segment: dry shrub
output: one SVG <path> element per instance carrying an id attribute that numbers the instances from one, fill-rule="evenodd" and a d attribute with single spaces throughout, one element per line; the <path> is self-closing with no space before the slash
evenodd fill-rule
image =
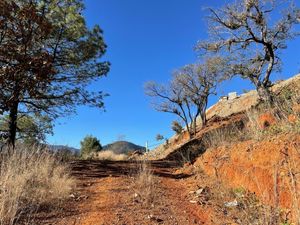
<path id="1" fill-rule="evenodd" d="M 299 94 L 290 90 L 289 88 L 285 88 L 275 97 L 273 105 L 270 105 L 262 103 L 252 108 L 246 112 L 249 121 L 248 126 L 248 134 L 253 138 L 259 140 L 282 133 L 291 133 L 289 132 L 300 133 L 300 117 L 299 119 L 300 113 L 295 111 L 295 106 L 299 106 Z"/>
<path id="2" fill-rule="evenodd" d="M 300 91 L 291 87 L 283 87 L 275 97 L 272 105 L 262 102 L 246 111 L 246 118 L 238 123 L 211 130 L 205 134 L 202 141 L 206 148 L 215 147 L 249 139 L 254 139 L 259 140 L 282 133 L 290 133 L 288 132 L 300 133 Z"/>
<path id="3" fill-rule="evenodd" d="M 51 207 L 56 206 L 63 200 L 68 197 L 75 183 L 75 182 L 69 175 L 68 168 L 64 165 L 60 164 L 54 155 L 45 150 L 43 150 L 38 148 L 26 149 L 19 147 L 10 154 L 5 154 L 5 151 L 1 153 L 0 166 L 0 225 L 13 224 L 19 224 L 20 218 L 27 220 L 41 207 Z"/>
<path id="4" fill-rule="evenodd" d="M 239 122 L 231 124 L 232 125 L 222 127 L 220 128 L 214 129 L 208 132 L 203 136 L 202 143 L 204 144 L 205 148 L 213 148 L 229 144 L 234 142 L 246 140 L 248 137 L 245 133 L 244 125 L 244 121 L 239 121 Z"/>
<path id="5" fill-rule="evenodd" d="M 101 160 L 118 161 L 123 161 L 128 159 L 128 155 L 124 154 L 117 154 L 112 151 L 108 150 L 104 150 L 106 151 L 100 151 L 96 153 L 95 152 L 92 156 L 93 159 Z"/>
<path id="6" fill-rule="evenodd" d="M 134 183 L 133 187 L 135 194 L 135 200 L 141 203 L 146 207 L 150 207 L 154 200 L 154 178 L 153 173 L 149 165 L 146 161 L 141 161 L 143 162 L 138 162 L 138 170 L 136 175 L 134 178 Z"/>

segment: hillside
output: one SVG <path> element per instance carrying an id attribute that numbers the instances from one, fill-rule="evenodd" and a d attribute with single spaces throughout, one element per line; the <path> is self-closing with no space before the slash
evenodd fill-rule
<path id="1" fill-rule="evenodd" d="M 221 225 L 227 224 L 268 225 L 300 224 L 300 134 L 300 75 L 272 86 L 278 100 L 272 109 L 263 104 L 257 104 L 257 96 L 255 90 L 231 100 L 220 101 L 208 110 L 209 120 L 205 128 L 199 127 L 197 135 L 189 140 L 185 132 L 170 139 L 168 145 L 162 145 L 158 148 L 141 156 L 143 160 L 102 161 L 98 160 L 75 160 L 70 165 L 73 177 L 78 181 L 78 185 L 68 201 L 63 206 L 63 213 L 55 211 L 52 217 L 44 218 L 39 214 L 41 224 L 102 224 L 106 225 L 117 224 L 143 224 L 190 225 L 194 224 Z M 111 150 L 117 153 L 124 153 L 145 148 L 128 142 L 121 141 L 104 146 L 104 150 Z"/>
<path id="2" fill-rule="evenodd" d="M 226 126 L 241 120 L 245 113 L 257 104 L 258 100 L 258 96 L 256 90 L 252 90 L 248 92 L 243 94 L 232 100 L 220 101 L 213 105 L 207 110 L 208 125 L 205 129 L 200 129 L 195 138 L 197 139 L 201 138 L 203 134 L 207 133 L 209 131 L 219 127 Z M 174 151 L 178 150 L 182 146 L 189 142 L 187 133 L 183 133 L 182 135 L 175 135 L 171 137 L 169 141 L 170 145 L 167 147 L 163 144 L 154 149 L 145 155 L 144 157 L 151 160 L 164 159 Z M 288 88 L 293 90 L 298 90 L 300 85 L 300 73 L 286 80 L 278 82 L 272 86 L 272 91 L 278 95 L 284 90 Z M 197 122 L 200 124 L 200 121 Z"/>
<path id="3" fill-rule="evenodd" d="M 128 154 L 129 152 L 133 152 L 138 150 L 144 152 L 145 152 L 145 147 L 140 146 L 132 143 L 131 142 L 123 141 L 119 141 L 103 146 L 103 150 L 108 150 L 113 152 L 117 154 Z"/>
<path id="4" fill-rule="evenodd" d="M 193 174 L 196 169 L 218 182 L 241 193 L 244 199 L 244 193 L 251 193 L 263 204 L 271 209 L 265 209 L 267 214 L 259 224 L 277 224 L 277 222 L 266 223 L 266 219 L 283 220 L 282 215 L 289 221 L 297 221 L 300 225 L 300 182 L 300 154 L 300 119 L 300 74 L 276 84 L 272 87 L 276 100 L 274 105 L 270 108 L 263 104 L 258 102 L 256 91 L 251 91 L 232 100 L 220 101 L 207 110 L 209 121 L 205 128 L 199 128 L 196 136 L 189 140 L 185 133 L 171 137 L 169 146 L 162 145 L 142 157 L 152 160 L 174 160 L 181 163 L 182 167 L 176 173 Z M 279 215 L 279 209 L 286 211 Z M 212 211 L 218 211 L 215 207 Z M 274 213 L 278 216 L 269 215 Z M 212 214 L 210 218 L 216 216 Z"/>
<path id="5" fill-rule="evenodd" d="M 48 148 L 56 152 L 57 151 L 63 150 L 67 150 L 73 153 L 78 153 L 78 154 L 80 153 L 80 149 L 74 148 L 75 147 L 70 147 L 66 145 L 48 145 Z"/>

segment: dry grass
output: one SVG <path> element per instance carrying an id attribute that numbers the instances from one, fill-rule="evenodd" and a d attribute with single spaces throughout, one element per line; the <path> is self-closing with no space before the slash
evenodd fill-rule
<path id="1" fill-rule="evenodd" d="M 283 161 L 283 165 L 288 173 L 289 182 L 288 183 L 288 188 L 291 194 L 292 198 L 292 203 L 291 210 L 293 213 L 293 217 L 292 219 L 299 225 L 300 223 L 300 192 L 299 194 L 300 186 L 300 177 L 299 162 L 296 161 L 294 157 L 289 157 L 289 153 L 286 149 L 285 160 Z M 298 159 L 300 156 L 300 147 L 299 145 L 295 143 L 293 147 L 295 152 L 297 152 Z"/>
<path id="2" fill-rule="evenodd" d="M 153 173 L 150 168 L 150 167 L 147 162 L 143 161 L 142 162 L 138 162 L 138 171 L 134 178 L 134 183 L 133 187 L 135 194 L 135 201 L 137 201 L 141 203 L 146 207 L 151 207 L 152 204 L 154 200 L 154 193 L 155 189 L 154 184 L 154 178 Z"/>
<path id="3" fill-rule="evenodd" d="M 247 132 L 250 137 L 257 140 L 261 140 L 265 138 L 277 135 L 281 133 L 300 133 L 300 118 L 299 112 L 294 111 L 294 106 L 298 104 L 300 98 L 297 93 L 291 94 L 290 93 L 289 89 L 284 91 L 279 95 L 276 98 L 272 106 L 266 106 L 265 104 L 261 104 L 251 109 L 246 112 L 249 121 L 248 123 Z M 268 120 L 266 126 L 262 128 L 263 122 L 261 116 L 267 113 L 275 122 L 272 124 L 268 124 Z M 293 121 L 289 119 L 292 115 Z"/>
<path id="4" fill-rule="evenodd" d="M 222 129 L 217 129 L 207 133 L 202 140 L 204 145 L 208 148 L 221 146 L 249 139 L 263 140 L 283 133 L 288 134 L 300 134 L 300 94 L 290 89 L 285 89 L 280 92 L 276 98 L 274 103 L 271 107 L 264 104 L 260 104 L 248 110 L 246 113 L 245 127 L 241 129 L 233 127 L 225 127 Z M 273 205 L 266 205 L 259 202 L 256 196 L 246 191 L 242 195 L 235 191 L 226 194 L 232 199 L 236 199 L 239 203 L 238 208 L 240 213 L 234 212 L 235 216 L 239 218 L 238 223 L 249 224 L 274 225 L 277 224 L 283 225 L 296 224 L 300 224 L 300 200 L 299 189 L 300 185 L 299 178 L 300 173 L 298 168 L 299 163 L 293 157 L 289 157 L 289 153 L 286 153 L 286 160 L 279 164 L 286 169 L 289 182 L 286 184 L 291 194 L 292 205 L 290 209 L 283 209 L 279 207 L 279 196 L 280 188 L 277 183 L 278 177 L 278 171 L 274 171 L 274 191 L 265 190 L 266 196 L 261 198 L 269 199 L 271 194 L 275 201 Z M 273 120 L 271 124 L 266 123 L 266 126 L 262 126 L 264 120 L 261 116 L 265 114 Z M 220 191 L 215 197 L 221 201 L 225 200 Z M 295 146 L 295 150 L 299 153 L 300 146 Z"/>
<path id="5" fill-rule="evenodd" d="M 300 93 L 294 90 L 290 90 L 293 88 L 286 87 L 279 92 L 275 98 L 273 105 L 261 103 L 251 108 L 245 112 L 246 116 L 245 120 L 240 123 L 244 123 L 244 127 L 239 124 L 234 124 L 220 128 L 215 129 L 210 131 L 205 134 L 202 141 L 206 148 L 214 147 L 212 148 L 250 139 L 261 140 L 283 133 L 300 133 Z M 263 124 L 265 119 L 263 116 L 268 117 L 273 123 L 268 125 L 269 121 L 265 121 L 266 124 Z M 293 121 L 289 120 L 292 116 Z"/>
<path id="6" fill-rule="evenodd" d="M 94 159 L 101 160 L 118 161 L 123 161 L 128 159 L 128 155 L 124 154 L 117 154 L 112 151 L 108 150 L 104 151 L 101 151 L 93 154 L 92 157 Z"/>
<path id="7" fill-rule="evenodd" d="M 202 142 L 205 147 L 205 149 L 211 148 L 215 148 L 221 146 L 228 145 L 232 143 L 236 143 L 238 141 L 243 141 L 248 139 L 250 137 L 245 133 L 245 128 L 244 121 L 239 121 L 232 124 L 222 127 L 214 129 L 204 134 L 203 139 L 202 137 Z"/>
<path id="8" fill-rule="evenodd" d="M 42 206 L 47 207 L 57 206 L 62 200 L 68 197 L 75 183 L 75 182 L 69 175 L 67 167 L 58 163 L 56 158 L 48 152 L 37 148 L 33 149 L 23 149 L 19 147 L 14 152 L 9 155 L 2 152 L 0 162 L 0 225 L 13 224 L 19 224 L 20 218 L 27 221 L 30 220 L 31 215 Z"/>

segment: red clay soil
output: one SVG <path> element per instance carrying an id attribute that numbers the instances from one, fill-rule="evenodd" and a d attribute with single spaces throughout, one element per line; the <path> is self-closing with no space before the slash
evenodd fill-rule
<path id="1" fill-rule="evenodd" d="M 144 195 L 144 190 L 137 191 L 135 182 L 135 178 L 140 166 L 138 162 L 112 162 L 90 161 L 77 161 L 72 163 L 72 167 L 73 175 L 78 179 L 78 186 L 74 193 L 65 203 L 59 211 L 52 210 L 51 212 L 39 212 L 37 216 L 37 224 L 78 225 L 149 225 L 154 224 L 177 225 L 184 225 L 203 224 L 207 225 L 240 224 L 245 224 L 240 222 L 244 220 L 239 207 L 228 208 L 224 206 L 224 203 L 234 200 L 235 196 L 231 194 L 230 190 L 225 187 L 216 180 L 205 175 L 195 167 L 190 165 L 182 168 L 178 168 L 176 163 L 168 161 L 153 161 L 148 163 L 153 175 L 153 185 L 151 202 L 148 203 L 137 198 L 137 193 Z"/>
<path id="2" fill-rule="evenodd" d="M 263 200 L 275 204 L 271 193 L 275 193 L 273 167 L 277 173 L 277 183 L 280 205 L 288 207 L 296 207 L 290 205 L 292 197 L 287 187 L 293 188 L 290 182 L 287 169 L 291 167 L 295 171 L 300 168 L 295 163 L 298 152 L 296 147 L 300 142 L 300 137 L 296 136 L 292 138 L 278 137 L 277 139 L 255 143 L 251 141 L 240 143 L 230 147 L 221 147 L 217 149 L 210 149 L 193 164 L 186 164 L 180 168 L 175 162 L 167 161 L 152 161 L 147 163 L 153 174 L 153 187 L 151 193 L 151 202 L 141 200 L 148 190 L 136 190 L 136 175 L 140 170 L 140 164 L 136 162 L 112 162 L 90 161 L 76 161 L 71 164 L 73 176 L 77 179 L 78 185 L 75 191 L 60 209 L 46 212 L 41 211 L 37 215 L 37 224 L 80 225 L 148 225 L 152 224 L 179 225 L 205 224 L 209 225 L 238 224 L 268 224 L 260 220 L 264 215 L 260 213 L 261 206 L 251 192 L 263 196 Z M 225 204 L 239 202 L 235 207 L 229 207 Z M 243 191 L 241 196 L 240 186 L 252 192 Z M 285 162 L 287 155 L 291 160 Z"/>
<path id="3" fill-rule="evenodd" d="M 241 187 L 255 193 L 264 202 L 268 204 L 275 205 L 288 209 L 299 216 L 300 196 L 300 136 L 288 134 L 273 137 L 262 141 L 257 141 L 251 140 L 220 147 L 213 149 L 208 149 L 205 154 L 198 158 L 194 165 L 201 168 L 210 176 L 218 178 L 224 183 L 235 188 Z"/>
<path id="4" fill-rule="evenodd" d="M 189 136 L 186 131 L 181 134 L 182 135 L 177 135 L 172 138 L 169 140 L 169 144 L 167 148 L 164 148 L 162 145 L 146 154 L 143 157 L 143 159 L 152 160 L 162 160 L 168 158 L 169 155 L 172 154 L 178 150 L 184 145 L 189 143 L 193 140 L 199 140 L 207 133 L 214 130 L 219 129 L 230 126 L 230 125 L 239 123 L 240 122 L 244 120 L 245 120 L 245 113 L 244 112 L 240 113 L 234 114 L 229 117 L 223 118 L 217 117 L 217 116 L 210 119 L 206 127 L 198 130 L 196 136 L 191 140 L 190 141 Z"/>
<path id="5" fill-rule="evenodd" d="M 172 172 L 176 167 L 175 163 L 155 161 L 150 163 L 153 171 L 154 187 L 154 196 L 150 206 L 145 205 L 135 199 L 134 180 L 135 175 L 138 171 L 139 165 L 135 162 L 111 162 L 89 161 L 78 161 L 72 163 L 72 167 L 73 175 L 78 179 L 78 187 L 74 193 L 66 203 L 61 211 L 43 215 L 42 211 L 38 216 L 39 224 L 55 224 L 62 225 L 66 224 L 79 225 L 123 225 L 158 224 L 182 225 L 197 224 L 206 224 L 207 213 L 202 211 L 198 205 L 190 203 L 186 196 L 189 191 L 183 181 L 191 174 L 173 174 Z"/>

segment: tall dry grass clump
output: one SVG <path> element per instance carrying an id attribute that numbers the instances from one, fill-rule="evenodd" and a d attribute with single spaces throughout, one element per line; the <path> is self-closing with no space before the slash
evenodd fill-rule
<path id="1" fill-rule="evenodd" d="M 56 206 L 64 199 L 68 197 L 75 183 L 73 179 L 69 175 L 68 168 L 60 163 L 58 161 L 56 157 L 48 151 L 38 148 L 26 148 L 18 147 L 9 155 L 6 150 L 3 150 L 0 155 L 0 225 L 20 224 L 20 220 L 30 220 L 31 215 L 35 212 L 42 206 L 49 207 Z"/>
<path id="2" fill-rule="evenodd" d="M 155 190 L 154 183 L 154 178 L 153 173 L 151 169 L 151 166 L 145 161 L 140 161 L 142 162 L 138 162 L 138 170 L 136 176 L 135 174 L 134 182 L 134 186 L 133 188 L 135 192 L 135 198 L 140 202 L 146 207 L 150 207 L 154 200 L 154 194 Z"/>
<path id="3" fill-rule="evenodd" d="M 124 154 L 119 154 L 112 152 L 114 151 L 108 150 L 103 150 L 105 151 L 100 151 L 96 153 L 93 153 L 91 156 L 92 159 L 102 160 L 115 161 L 123 161 L 128 159 L 128 155 Z"/>
<path id="4" fill-rule="evenodd" d="M 290 87 L 285 87 L 274 97 L 274 101 L 272 105 L 269 105 L 262 103 L 252 108 L 246 112 L 249 121 L 248 126 L 248 134 L 253 138 L 259 140 L 282 133 L 300 133 L 300 112 L 299 108 L 300 104 L 300 93 Z"/>

